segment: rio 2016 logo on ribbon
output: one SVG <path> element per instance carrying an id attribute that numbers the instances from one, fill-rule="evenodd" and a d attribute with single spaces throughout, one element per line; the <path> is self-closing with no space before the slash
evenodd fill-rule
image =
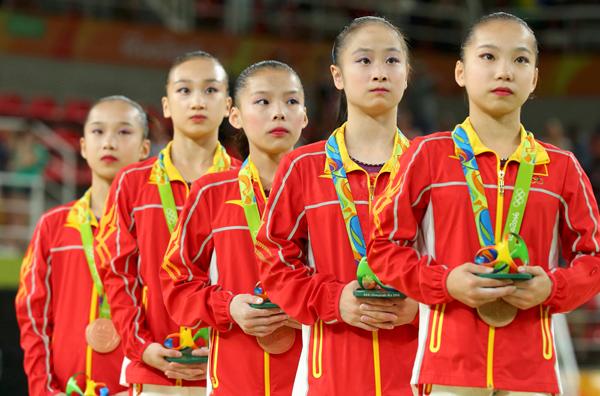
<path id="1" fill-rule="evenodd" d="M 526 194 L 521 187 L 514 192 L 513 203 L 513 207 L 516 207 L 514 208 L 521 206 L 525 201 L 525 196 Z"/>
<path id="2" fill-rule="evenodd" d="M 172 209 L 170 208 L 165 209 L 166 212 L 168 217 L 168 221 L 173 224 L 175 224 L 177 221 L 177 216 L 176 212 Z"/>

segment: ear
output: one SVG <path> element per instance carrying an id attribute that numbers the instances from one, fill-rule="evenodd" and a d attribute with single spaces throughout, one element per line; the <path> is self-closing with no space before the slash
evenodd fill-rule
<path id="1" fill-rule="evenodd" d="M 229 116 L 229 121 L 231 125 L 235 128 L 239 130 L 243 128 L 241 116 L 240 111 L 237 107 L 232 107 Z"/>
<path id="2" fill-rule="evenodd" d="M 539 72 L 538 68 L 536 68 L 534 77 L 533 82 L 530 93 L 533 93 L 537 86 L 539 74 Z"/>
<path id="3" fill-rule="evenodd" d="M 151 145 L 151 143 L 149 139 L 145 139 L 141 147 L 140 154 L 140 161 L 145 159 L 149 156 Z"/>
<path id="4" fill-rule="evenodd" d="M 224 114 L 224 118 L 225 118 L 229 117 L 231 109 L 232 103 L 232 99 L 233 98 L 229 97 L 227 99 L 226 109 Z"/>
<path id="5" fill-rule="evenodd" d="M 81 137 L 79 141 L 80 145 L 80 152 L 82 157 L 87 160 L 86 151 L 85 138 L 83 137 Z"/>
<path id="6" fill-rule="evenodd" d="M 307 115 L 307 110 L 305 106 L 304 108 L 304 117 L 303 121 L 302 128 L 303 129 L 307 126 L 309 121 Z"/>
<path id="7" fill-rule="evenodd" d="M 171 116 L 168 103 L 168 99 L 165 95 L 164 97 L 162 97 L 161 101 L 163 109 L 163 114 L 164 118 L 171 118 Z"/>
<path id="8" fill-rule="evenodd" d="M 456 64 L 455 69 L 455 80 L 460 87 L 465 87 L 464 74 L 464 64 L 463 62 L 459 60 Z"/>
<path id="9" fill-rule="evenodd" d="M 335 87 L 339 90 L 343 90 L 344 88 L 343 79 L 341 74 L 341 70 L 338 66 L 334 65 L 330 65 L 330 69 L 333 79 Z"/>
<path id="10" fill-rule="evenodd" d="M 406 89 L 408 85 L 408 79 L 410 75 L 410 65 L 407 64 L 406 67 L 406 71 L 405 86 L 404 88 Z"/>

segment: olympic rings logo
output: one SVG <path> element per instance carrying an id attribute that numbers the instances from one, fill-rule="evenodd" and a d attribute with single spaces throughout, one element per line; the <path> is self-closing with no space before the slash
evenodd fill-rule
<path id="1" fill-rule="evenodd" d="M 166 217 L 168 222 L 171 223 L 176 223 L 177 219 L 177 214 L 173 209 L 169 208 L 168 207 L 165 211 Z"/>
<path id="2" fill-rule="evenodd" d="M 526 195 L 522 188 L 520 188 L 514 192 L 513 199 L 513 207 L 515 207 L 515 208 L 520 206 L 524 203 L 525 199 L 525 195 Z"/>
<path id="3" fill-rule="evenodd" d="M 532 181 L 532 183 L 536 183 L 541 185 L 542 184 L 544 183 L 544 179 L 538 176 L 533 176 Z"/>

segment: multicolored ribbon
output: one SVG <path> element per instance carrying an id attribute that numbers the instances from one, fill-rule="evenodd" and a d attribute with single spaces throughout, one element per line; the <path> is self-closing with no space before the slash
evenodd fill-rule
<path id="1" fill-rule="evenodd" d="M 476 227 L 481 247 L 491 246 L 496 244 L 484 187 L 474 152 L 467 132 L 458 124 L 452 134 L 455 145 L 455 151 L 460 160 L 469 190 Z M 498 236 L 498 241 L 507 233 L 519 233 L 529 192 L 534 169 L 537 150 L 537 144 L 532 133 L 528 132 L 524 140 L 521 155 L 521 160 L 505 226 L 503 234 Z M 494 268 L 494 272 L 508 272 L 509 268 L 507 264 L 499 263 Z M 512 237 L 508 240 L 512 241 Z"/>
<path id="2" fill-rule="evenodd" d="M 91 215 L 92 215 L 90 207 L 91 199 L 91 188 L 86 191 L 83 197 L 78 200 L 73 207 L 77 214 L 79 228 L 85 255 L 92 278 L 95 286 L 95 290 L 98 294 L 100 300 L 99 317 L 109 319 L 111 318 L 109 305 L 105 295 L 104 289 L 97 270 L 94 259 L 94 249 L 93 251 L 94 238 L 91 223 Z"/>
<path id="3" fill-rule="evenodd" d="M 345 146 L 344 140 L 345 124 L 335 130 L 326 143 L 326 149 L 327 163 L 331 172 L 332 178 L 341 208 L 357 268 L 362 259 L 366 254 L 366 246 L 349 183 L 340 150 L 340 146 Z M 398 128 L 394 145 L 393 161 L 398 161 L 404 151 L 408 148 L 410 143 Z"/>
<path id="4" fill-rule="evenodd" d="M 239 184 L 242 204 L 253 242 L 255 242 L 258 231 L 260 226 L 261 218 L 258 208 L 254 192 L 253 183 L 255 180 L 258 184 L 266 205 L 267 199 L 261 184 L 257 169 L 252 162 L 249 156 L 243 164 L 238 174 Z"/>
<path id="5" fill-rule="evenodd" d="M 171 151 L 171 143 L 159 153 L 158 158 L 153 169 L 156 173 L 156 179 L 165 217 L 170 233 L 173 233 L 178 217 L 176 206 L 170 182 L 164 162 L 165 156 Z M 231 165 L 231 159 L 222 145 L 218 142 L 213 162 L 213 164 L 206 173 L 211 173 L 229 170 Z"/>

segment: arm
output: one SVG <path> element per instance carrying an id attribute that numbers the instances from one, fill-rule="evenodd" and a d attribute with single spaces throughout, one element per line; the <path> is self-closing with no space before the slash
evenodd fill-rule
<path id="1" fill-rule="evenodd" d="M 589 180 L 578 163 L 571 153 L 562 194 L 563 199 L 559 221 L 559 229 L 563 254 L 569 265 L 566 269 L 558 268 L 551 269 L 548 273 L 552 281 L 552 290 L 550 296 L 543 304 L 549 308 L 551 313 L 569 312 L 592 298 L 600 292 L 600 259 L 598 255 L 600 251 L 600 222 L 597 204 Z"/>
<path id="2" fill-rule="evenodd" d="M 128 201 L 127 195 L 133 192 L 128 183 L 127 176 L 120 171 L 117 175 L 111 187 L 100 222 L 99 229 L 95 239 L 95 247 L 96 265 L 110 304 L 112 320 L 122 340 L 122 345 L 125 356 L 133 361 L 142 361 L 142 355 L 144 351 L 154 340 L 152 335 L 145 327 L 145 311 L 142 304 L 142 289 L 138 281 L 137 263 L 138 259 L 138 253 L 135 224 L 131 228 L 131 219 L 132 203 Z"/>
<path id="3" fill-rule="evenodd" d="M 51 272 L 50 265 L 50 253 L 46 239 L 50 234 L 45 224 L 45 214 L 39 221 L 23 261 L 20 276 L 20 284 L 15 303 L 17 318 L 21 332 L 21 345 L 24 351 L 24 367 L 28 378 L 29 394 L 46 396 L 55 395 L 61 391 L 55 378 L 53 370 L 52 341 L 53 333 L 51 289 L 49 289 Z"/>
<path id="4" fill-rule="evenodd" d="M 339 311 L 339 301 L 344 285 L 338 282 L 333 274 L 325 274 L 317 273 L 306 264 L 304 251 L 308 238 L 308 227 L 304 213 L 305 206 L 302 194 L 302 178 L 287 154 L 278 167 L 269 201 L 263 216 L 263 222 L 256 239 L 255 252 L 262 284 L 269 298 L 293 318 L 304 324 L 314 324 L 319 318 L 327 323 L 342 322 Z"/>
<path id="5" fill-rule="evenodd" d="M 367 248 L 368 264 L 384 284 L 388 284 L 415 300 L 429 305 L 446 303 L 453 300 L 446 288 L 446 279 L 450 271 L 445 266 L 439 265 L 431 255 L 421 255 L 413 246 L 418 234 L 420 224 L 430 201 L 430 170 L 429 161 L 424 141 L 417 138 L 402 156 L 399 171 L 394 174 L 383 194 L 377 197 L 371 212 L 371 223 L 372 237 Z"/>
<path id="6" fill-rule="evenodd" d="M 206 192 L 200 183 L 194 183 L 170 240 L 163 263 L 159 271 L 164 302 L 171 318 L 180 325 L 192 328 L 210 326 L 219 331 L 226 331 L 230 329 L 233 320 L 229 312 L 229 306 L 234 296 L 229 292 L 221 289 L 219 285 L 210 285 L 209 268 L 214 248 L 210 218 L 210 211 L 205 199 Z"/>

